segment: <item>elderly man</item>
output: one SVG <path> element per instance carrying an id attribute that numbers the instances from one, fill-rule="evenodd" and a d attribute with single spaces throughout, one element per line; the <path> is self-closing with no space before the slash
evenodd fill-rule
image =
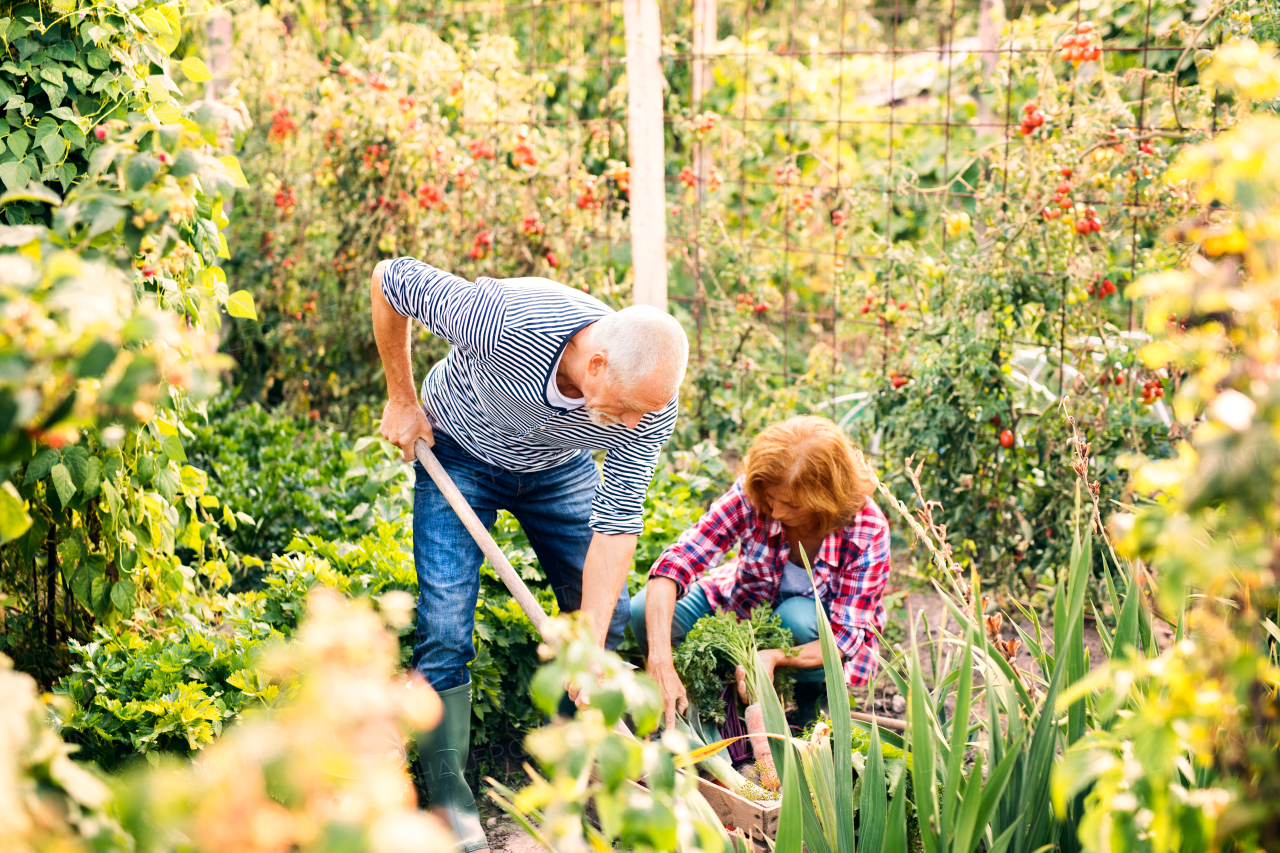
<path id="1" fill-rule="evenodd" d="M 378 263 L 371 278 L 373 326 L 389 389 L 380 432 L 413 460 L 415 440 L 424 438 L 484 524 L 491 525 L 502 508 L 519 520 L 564 611 L 584 610 L 600 644 L 614 648 L 630 616 L 625 581 L 642 525 L 642 505 L 660 448 L 671 435 L 677 415 L 677 393 L 687 364 L 688 342 L 675 319 L 652 307 L 636 306 L 614 312 L 593 297 L 543 278 L 464 280 L 408 257 Z M 469 746 L 471 687 L 467 664 L 476 656 L 471 637 L 483 555 L 423 468 L 415 462 L 414 555 L 420 591 L 413 665 L 435 687 L 445 704 L 443 723 L 420 746 L 420 759 L 433 804 L 443 809 L 466 853 L 488 848 L 463 771 Z M 418 403 L 410 357 L 410 317 L 453 345 L 448 355 L 428 373 Z M 597 469 L 589 450 L 607 450 L 602 471 Z"/>

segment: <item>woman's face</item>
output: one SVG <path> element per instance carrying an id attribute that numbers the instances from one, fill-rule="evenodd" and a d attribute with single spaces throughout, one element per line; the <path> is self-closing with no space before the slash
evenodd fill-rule
<path id="1" fill-rule="evenodd" d="M 812 526 L 815 520 L 814 516 L 798 504 L 791 491 L 788 487 L 779 485 L 766 491 L 766 497 L 769 503 L 769 514 L 776 520 L 788 527 L 804 530 Z"/>

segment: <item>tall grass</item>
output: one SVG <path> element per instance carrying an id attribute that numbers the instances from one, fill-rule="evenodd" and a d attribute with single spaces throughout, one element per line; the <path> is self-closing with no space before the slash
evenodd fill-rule
<path id="1" fill-rule="evenodd" d="M 775 761 L 782 770 L 783 795 L 776 850 L 780 853 L 800 853 L 802 846 L 813 853 L 894 853 L 918 846 L 925 853 L 1038 853 L 1045 850 L 1075 851 L 1074 805 L 1068 802 L 1062 819 L 1055 817 L 1051 797 L 1053 770 L 1060 756 L 1097 724 L 1086 679 L 1089 667 L 1084 631 L 1086 595 L 1093 569 L 1093 518 L 1076 525 L 1069 564 L 1055 592 L 1051 647 L 1036 615 L 1025 611 L 1030 630 L 1013 625 L 1014 640 L 1001 637 L 1003 619 L 984 616 L 974 605 L 981 599 L 976 576 L 965 579 L 941 546 L 926 510 L 916 520 L 905 506 L 884 492 L 934 555 L 949 584 L 935 584 L 957 629 L 947 631 L 946 620 L 926 637 L 929 649 L 921 649 L 913 635 L 911 653 L 897 667 L 881 659 L 884 673 L 908 699 L 906 733 L 900 737 L 875 723 L 852 722 L 839 654 L 827 616 L 815 598 L 831 717 L 829 725 L 819 724 L 807 739 L 774 739 Z M 1118 592 L 1110 565 L 1103 568 L 1117 621 L 1114 631 L 1101 627 L 1103 649 L 1109 655 L 1156 654 L 1149 617 L 1129 566 L 1114 565 L 1126 583 Z M 781 703 L 766 684 L 757 684 L 770 731 L 782 735 L 788 731 Z M 871 745 L 855 798 L 852 762 L 854 724 L 868 731 Z M 890 790 L 882 748 L 887 743 L 905 749 L 907 769 Z M 1033 672 L 1016 667 L 1016 650 L 1025 643 L 1033 662 Z M 927 684 L 921 662 L 926 652 L 935 663 L 933 686 Z"/>

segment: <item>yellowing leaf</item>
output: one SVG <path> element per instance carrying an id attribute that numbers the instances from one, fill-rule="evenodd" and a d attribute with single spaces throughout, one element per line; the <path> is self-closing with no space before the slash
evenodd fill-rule
<path id="1" fill-rule="evenodd" d="M 26 511 L 25 503 L 13 485 L 7 479 L 0 487 L 0 543 L 10 542 L 25 533 L 32 523 L 32 519 Z"/>
<path id="2" fill-rule="evenodd" d="M 248 188 L 249 185 L 237 160 L 233 155 L 225 155 L 217 159 L 225 169 L 227 173 L 233 180 L 235 186 L 239 188 Z"/>
<path id="3" fill-rule="evenodd" d="M 232 316 L 256 321 L 257 317 L 252 296 L 247 290 L 239 290 L 229 295 L 227 302 L 227 311 Z"/>
<path id="4" fill-rule="evenodd" d="M 192 56 L 182 60 L 180 67 L 184 75 L 190 80 L 197 83 L 207 81 L 212 79 L 212 74 L 206 65 L 200 58 Z"/>
<path id="5" fill-rule="evenodd" d="M 156 104 L 153 108 L 153 112 L 158 120 L 164 124 L 176 124 L 182 122 L 183 118 L 181 110 L 179 107 L 171 103 L 166 102 Z"/>

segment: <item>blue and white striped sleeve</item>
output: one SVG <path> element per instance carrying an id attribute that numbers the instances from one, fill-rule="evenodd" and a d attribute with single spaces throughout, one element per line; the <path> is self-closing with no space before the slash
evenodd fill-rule
<path id="1" fill-rule="evenodd" d="M 390 262 L 384 269 L 382 277 L 382 290 L 391 307 L 398 313 L 418 320 L 434 335 L 478 357 L 492 352 L 502 331 L 505 311 L 505 301 L 500 287 L 491 279 L 470 282 L 410 257 L 401 257 Z"/>
<path id="2" fill-rule="evenodd" d="M 642 534 L 644 529 L 643 510 L 645 496 L 653 476 L 659 452 L 673 432 L 677 414 L 676 404 L 674 400 L 666 409 L 656 414 L 654 423 L 640 435 L 625 447 L 612 449 L 606 453 L 601 479 L 593 499 L 589 526 L 593 531 L 605 534 Z"/>

